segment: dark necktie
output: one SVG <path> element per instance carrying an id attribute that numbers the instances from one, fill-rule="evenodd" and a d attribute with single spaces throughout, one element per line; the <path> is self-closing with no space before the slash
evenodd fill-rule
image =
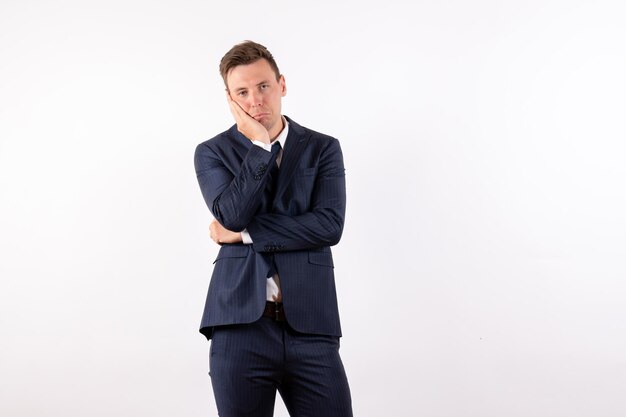
<path id="1" fill-rule="evenodd" d="M 275 158 L 269 173 L 268 183 L 266 187 L 266 194 L 270 209 L 273 205 L 273 201 L 277 186 L 277 182 L 279 171 L 277 160 L 281 147 L 280 143 L 276 140 L 273 145 L 271 151 Z M 273 277 L 278 273 L 275 263 L 274 258 L 272 253 L 270 264 L 270 268 L 267 274 L 268 279 Z"/>
<path id="2" fill-rule="evenodd" d="M 279 167 L 278 166 L 277 160 L 281 147 L 280 142 L 276 141 L 272 146 L 272 150 L 271 151 L 275 158 L 271 168 L 269 174 L 267 189 L 269 191 L 270 199 L 273 199 L 274 194 L 277 182 L 278 174 Z"/>

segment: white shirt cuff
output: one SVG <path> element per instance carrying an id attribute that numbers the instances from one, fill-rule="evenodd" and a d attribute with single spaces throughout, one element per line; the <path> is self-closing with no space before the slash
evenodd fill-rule
<path id="1" fill-rule="evenodd" d="M 253 140 L 252 143 L 264 149 L 269 152 L 273 151 L 272 150 L 272 143 L 268 144 L 265 143 L 257 140 Z"/>
<path id="2" fill-rule="evenodd" d="M 245 244 L 251 244 L 253 243 L 252 239 L 250 235 L 247 231 L 247 229 L 245 229 L 239 233 L 241 233 L 242 242 Z"/>

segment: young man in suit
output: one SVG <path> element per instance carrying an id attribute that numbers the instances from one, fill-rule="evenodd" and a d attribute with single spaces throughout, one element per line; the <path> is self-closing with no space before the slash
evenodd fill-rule
<path id="1" fill-rule="evenodd" d="M 340 326 L 330 246 L 337 244 L 342 234 L 345 214 L 345 177 L 341 149 L 336 139 L 301 126 L 281 113 L 281 101 L 286 93 L 286 83 L 269 51 L 262 45 L 247 41 L 233 47 L 221 60 L 220 69 L 226 88 L 226 99 L 236 123 L 231 128 L 198 146 L 195 155 L 195 167 L 202 194 L 215 219 L 210 226 L 211 238 L 221 246 L 213 271 L 200 330 L 211 342 L 209 367 L 219 416 L 272 416 L 277 389 L 292 416 L 352 416 L 350 391 L 339 353 Z"/>

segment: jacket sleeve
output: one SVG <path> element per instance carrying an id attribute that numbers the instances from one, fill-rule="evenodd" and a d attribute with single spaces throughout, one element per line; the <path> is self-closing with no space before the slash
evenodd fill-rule
<path id="1" fill-rule="evenodd" d="M 346 204 L 345 173 L 342 152 L 338 140 L 332 139 L 321 153 L 309 211 L 295 216 L 273 213 L 264 213 L 253 216 L 247 226 L 247 230 L 252 238 L 255 251 L 260 252 L 274 252 L 300 250 L 318 248 L 338 244 L 343 231 Z"/>
<path id="2" fill-rule="evenodd" d="M 238 172 L 234 172 L 225 165 L 225 157 L 220 155 L 219 148 L 206 142 L 197 146 L 195 153 L 194 162 L 197 177 L 205 202 L 216 220 L 228 230 L 239 232 L 246 228 L 259 207 L 268 178 L 269 169 L 276 156 L 258 146 L 251 146 L 239 168 Z"/>

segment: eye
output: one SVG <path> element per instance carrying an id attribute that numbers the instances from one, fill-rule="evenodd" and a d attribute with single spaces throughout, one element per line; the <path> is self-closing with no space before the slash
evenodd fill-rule
<path id="1" fill-rule="evenodd" d="M 265 90 L 265 89 L 269 88 L 269 84 L 262 84 L 260 87 L 261 90 Z"/>
<path id="2" fill-rule="evenodd" d="M 243 90 L 245 91 L 240 91 L 236 94 L 240 97 L 245 97 L 247 95 L 247 91 Z"/>

